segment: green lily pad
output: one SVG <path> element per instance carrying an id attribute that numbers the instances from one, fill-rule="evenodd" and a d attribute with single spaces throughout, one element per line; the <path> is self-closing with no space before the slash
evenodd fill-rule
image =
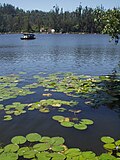
<path id="1" fill-rule="evenodd" d="M 58 153 L 51 153 L 50 155 L 52 158 L 52 160 L 65 160 L 66 156 L 64 154 Z"/>
<path id="2" fill-rule="evenodd" d="M 4 152 L 16 152 L 19 148 L 20 147 L 16 144 L 8 144 L 8 145 L 4 147 Z"/>
<path id="3" fill-rule="evenodd" d="M 74 124 L 74 128 L 78 129 L 79 130 L 83 130 L 87 129 L 87 125 L 79 123 L 80 124 Z"/>
<path id="4" fill-rule="evenodd" d="M 41 138 L 40 142 L 41 142 L 45 143 L 50 141 L 50 137 L 45 136 Z"/>
<path id="5" fill-rule="evenodd" d="M 29 147 L 22 147 L 18 150 L 18 154 L 19 156 L 23 156 L 25 152 L 30 150 Z"/>
<path id="6" fill-rule="evenodd" d="M 3 152 L 5 153 L 0 154 L 0 160 L 17 160 L 18 158 L 18 154 L 16 153 L 7 153 Z"/>
<path id="7" fill-rule="evenodd" d="M 64 151 L 64 147 L 62 146 L 53 146 L 52 149 L 52 151 L 59 152 Z"/>
<path id="8" fill-rule="evenodd" d="M 50 144 L 46 143 L 40 143 L 36 144 L 33 146 L 34 150 L 39 151 L 45 151 L 49 149 L 50 148 Z"/>
<path id="9" fill-rule="evenodd" d="M 41 153 L 37 153 L 36 155 L 38 159 L 39 160 L 50 160 L 51 159 L 50 154 L 49 152 L 39 152 Z"/>
<path id="10" fill-rule="evenodd" d="M 30 151 L 26 151 L 23 155 L 24 158 L 29 159 L 34 158 L 36 153 L 36 151 L 32 150 L 28 150 Z"/>
<path id="11" fill-rule="evenodd" d="M 22 136 L 16 136 L 12 138 L 11 142 L 15 144 L 24 144 L 26 142 L 26 138 Z"/>
<path id="12" fill-rule="evenodd" d="M 65 122 L 61 122 L 60 124 L 65 127 L 73 127 L 74 126 L 74 122 L 70 122 L 64 121 Z"/>
<path id="13" fill-rule="evenodd" d="M 99 160 L 116 160 L 116 157 L 113 156 L 109 154 L 105 153 L 104 153 L 99 156 Z"/>
<path id="14" fill-rule="evenodd" d="M 120 146 L 120 140 L 118 140 L 114 143 L 118 146 Z"/>
<path id="15" fill-rule="evenodd" d="M 108 136 L 105 136 L 101 138 L 101 141 L 105 143 L 113 143 L 114 141 L 114 139 L 113 138 Z"/>
<path id="16" fill-rule="evenodd" d="M 112 150 L 116 148 L 115 144 L 107 143 L 108 144 L 104 144 L 103 147 L 108 150 Z"/>
<path id="17" fill-rule="evenodd" d="M 87 125 L 92 125 L 94 122 L 92 120 L 86 119 L 81 119 L 82 123 L 86 124 Z"/>
<path id="18" fill-rule="evenodd" d="M 4 120 L 7 121 L 12 120 L 12 116 L 10 115 L 6 115 L 5 117 L 4 115 Z"/>
<path id="19" fill-rule="evenodd" d="M 35 142 L 40 141 L 41 137 L 42 136 L 37 133 L 31 133 L 27 135 L 26 138 L 29 142 Z"/>
<path id="20" fill-rule="evenodd" d="M 83 158 L 88 159 L 94 159 L 96 155 L 94 152 L 90 151 L 85 151 L 87 152 L 82 152 L 82 154 Z"/>
<path id="21" fill-rule="evenodd" d="M 52 119 L 57 120 L 59 122 L 63 122 L 64 121 L 64 117 L 62 116 L 53 116 Z"/>
<path id="22" fill-rule="evenodd" d="M 64 138 L 60 137 L 52 137 L 49 142 L 50 145 L 55 146 L 61 145 L 65 142 Z"/>
<path id="23" fill-rule="evenodd" d="M 65 151 L 65 155 L 69 158 L 72 158 L 80 155 L 81 153 L 80 149 L 78 148 L 71 148 Z"/>

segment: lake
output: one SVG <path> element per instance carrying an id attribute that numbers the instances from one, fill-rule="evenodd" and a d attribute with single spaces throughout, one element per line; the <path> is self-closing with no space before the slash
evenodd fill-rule
<path id="1" fill-rule="evenodd" d="M 116 45 L 112 41 L 110 44 L 109 40 L 110 36 L 106 35 L 87 34 L 82 35 L 76 34 L 36 34 L 36 39 L 28 41 L 20 40 L 21 34 L 5 34 L 0 36 L 0 76 L 12 74 L 17 74 L 20 72 L 26 72 L 26 74 L 21 78 L 25 79 L 20 85 L 28 84 L 34 81 L 32 77 L 40 72 L 45 72 L 46 74 L 50 74 L 60 72 L 72 72 L 81 75 L 89 75 L 93 76 L 100 75 L 108 75 L 112 74 L 115 70 L 119 70 L 118 65 L 120 61 L 120 44 Z M 64 137 L 66 141 L 65 144 L 69 147 L 79 147 L 83 151 L 88 150 L 92 150 L 98 154 L 104 151 L 103 144 L 100 140 L 101 137 L 107 135 L 111 136 L 116 139 L 120 139 L 120 108 L 114 108 L 114 105 L 103 105 L 96 109 L 84 104 L 84 100 L 82 99 L 69 97 L 61 93 L 53 93 L 52 98 L 56 99 L 69 100 L 76 100 L 79 102 L 78 107 L 85 111 L 80 114 L 81 118 L 85 117 L 94 120 L 94 125 L 84 131 L 75 130 L 74 128 L 65 128 L 61 126 L 57 123 L 51 119 L 51 116 L 57 114 L 56 110 L 49 114 L 40 113 L 37 111 L 30 111 L 25 114 L 16 117 L 11 121 L 3 121 L 1 117 L 5 114 L 2 111 L 0 114 L 0 142 L 5 144 L 9 143 L 11 138 L 16 135 L 25 135 L 31 132 L 37 132 L 42 135 L 51 136 L 60 136 Z M 10 99 L 0 103 L 5 105 L 20 101 L 22 103 L 27 103 L 36 102 L 42 99 L 43 88 L 41 87 L 40 89 L 36 89 L 36 93 L 32 95 L 22 96 L 18 97 L 15 99 Z"/>

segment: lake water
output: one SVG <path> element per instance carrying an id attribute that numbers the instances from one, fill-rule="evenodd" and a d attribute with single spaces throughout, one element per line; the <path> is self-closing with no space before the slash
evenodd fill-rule
<path id="1" fill-rule="evenodd" d="M 36 34 L 36 40 L 24 41 L 20 40 L 21 34 L 7 34 L 5 35 L 0 35 L 0 75 L 6 75 L 14 73 L 25 72 L 28 74 L 24 77 L 28 83 L 32 81 L 32 75 L 38 74 L 40 72 L 44 72 L 48 74 L 59 72 L 71 72 L 79 74 L 92 75 L 107 75 L 111 74 L 116 69 L 118 69 L 118 65 L 120 60 L 120 44 L 116 45 L 115 46 L 114 42 L 109 43 L 109 36 L 105 35 L 92 35 L 62 34 Z M 64 137 L 66 141 L 66 145 L 70 147 L 79 147 L 82 151 L 89 150 L 93 150 L 98 154 L 104 151 L 102 146 L 102 142 L 100 142 L 100 137 L 107 135 L 111 136 L 116 139 L 120 139 L 120 110 L 116 112 L 115 111 L 113 106 L 102 106 L 98 109 L 94 109 L 84 104 L 83 100 L 79 100 L 79 107 L 85 111 L 81 114 L 81 118 L 85 117 L 94 120 L 94 125 L 84 131 L 79 131 L 72 128 L 65 128 L 59 125 L 51 119 L 52 113 L 46 114 L 35 111 L 16 117 L 11 121 L 7 122 L 0 120 L 0 141 L 7 144 L 13 136 L 18 135 L 25 135 L 31 132 L 37 132 L 42 135 L 55 136 L 60 136 Z M 24 97 L 19 97 L 15 100 L 8 100 L 3 103 L 10 104 L 15 101 L 19 101 L 23 103 L 29 103 L 33 101 L 38 101 L 41 99 L 43 91 L 41 87 L 41 90 L 37 90 L 36 94 Z M 52 98 L 68 100 L 73 100 L 71 98 L 59 93 L 54 93 Z"/>

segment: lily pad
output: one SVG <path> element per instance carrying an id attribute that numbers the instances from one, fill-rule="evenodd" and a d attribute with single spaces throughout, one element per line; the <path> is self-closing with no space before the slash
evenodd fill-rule
<path id="1" fill-rule="evenodd" d="M 41 137 L 42 136 L 37 133 L 31 133 L 27 135 L 26 138 L 29 142 L 35 142 L 40 141 Z"/>
<path id="2" fill-rule="evenodd" d="M 18 154 L 19 156 L 23 156 L 25 152 L 30 150 L 29 147 L 22 147 L 18 150 Z"/>
<path id="3" fill-rule="evenodd" d="M 15 144 L 24 144 L 26 142 L 26 138 L 22 136 L 16 136 L 12 138 L 11 142 Z"/>
<path id="4" fill-rule="evenodd" d="M 45 143 L 50 141 L 50 137 L 45 136 L 41 138 L 40 142 L 41 142 Z"/>
<path id="5" fill-rule="evenodd" d="M 54 146 L 50 149 L 52 149 L 52 151 L 59 152 L 64 151 L 64 147 L 62 146 Z"/>
<path id="6" fill-rule="evenodd" d="M 115 143 L 115 145 L 120 146 L 120 140 L 117 140 Z"/>
<path id="7" fill-rule="evenodd" d="M 61 122 L 60 124 L 65 127 L 73 127 L 74 126 L 74 122 L 70 122 L 64 121 L 65 122 Z"/>
<path id="8" fill-rule="evenodd" d="M 4 115 L 4 120 L 7 121 L 12 120 L 12 116 L 10 115 L 6 115 L 5 117 Z"/>
<path id="9" fill-rule="evenodd" d="M 116 148 L 115 144 L 107 143 L 106 145 L 105 143 L 103 147 L 108 150 L 112 150 Z"/>
<path id="10" fill-rule="evenodd" d="M 39 151 L 37 152 L 41 151 L 45 151 L 49 149 L 50 148 L 50 144 L 46 143 L 40 143 L 36 144 L 33 146 L 34 150 Z"/>
<path id="11" fill-rule="evenodd" d="M 36 155 L 38 159 L 39 160 L 50 160 L 51 159 L 50 154 L 49 152 L 39 152 L 41 153 L 37 153 Z"/>
<path id="12" fill-rule="evenodd" d="M 88 119 L 81 119 L 82 123 L 86 124 L 87 125 L 92 125 L 94 122 L 92 120 Z"/>
<path id="13" fill-rule="evenodd" d="M 101 138 L 101 141 L 105 143 L 111 143 L 115 142 L 113 138 L 108 136 L 105 136 Z"/>
<path id="14" fill-rule="evenodd" d="M 87 125 L 79 123 L 80 124 L 74 124 L 74 128 L 78 129 L 79 130 L 83 130 L 87 129 Z"/>
<path id="15" fill-rule="evenodd" d="M 23 155 L 24 158 L 29 159 L 34 158 L 36 153 L 36 151 L 32 150 L 28 150 L 30 151 L 26 151 Z"/>
<path id="16" fill-rule="evenodd" d="M 60 137 L 52 137 L 49 142 L 50 145 L 55 146 L 61 145 L 65 142 L 64 138 Z"/>
<path id="17" fill-rule="evenodd" d="M 0 154 L 0 160 L 17 160 L 18 158 L 18 154 L 16 153 L 7 153 L 3 152 L 5 153 Z"/>
<path id="18" fill-rule="evenodd" d="M 4 147 L 4 152 L 16 152 L 19 148 L 20 147 L 16 144 L 8 144 L 8 145 Z"/>
<path id="19" fill-rule="evenodd" d="M 63 122 L 64 121 L 64 117 L 62 116 L 53 116 L 52 119 L 57 120 L 59 122 Z"/>
<path id="20" fill-rule="evenodd" d="M 99 156 L 99 160 L 116 160 L 116 157 L 113 156 L 106 153 L 104 153 Z"/>

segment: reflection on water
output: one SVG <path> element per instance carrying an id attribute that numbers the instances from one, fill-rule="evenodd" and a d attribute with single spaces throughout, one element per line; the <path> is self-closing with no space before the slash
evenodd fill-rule
<path id="1" fill-rule="evenodd" d="M 20 35 L 0 35 L 0 64 L 5 67 L 1 67 L 1 72 L 0 74 L 11 73 L 14 71 L 17 72 L 22 70 L 30 72 L 35 71 L 33 72 L 42 71 L 47 71 L 48 73 L 62 71 L 60 72 L 64 72 L 73 71 L 82 74 L 98 75 L 103 74 L 110 74 L 115 67 L 119 64 L 120 56 L 119 51 L 120 47 L 119 43 L 117 46 L 113 43 L 109 43 L 109 37 L 105 35 L 40 35 L 36 35 L 37 39 L 32 41 L 20 41 Z"/>
<path id="2" fill-rule="evenodd" d="M 72 72 L 80 74 L 95 75 L 100 75 L 111 74 L 114 68 L 116 68 L 120 60 L 120 56 L 119 52 L 120 48 L 120 44 L 116 45 L 113 43 L 109 43 L 109 37 L 106 35 L 57 35 L 37 34 L 36 37 L 37 39 L 30 41 L 21 41 L 20 39 L 21 35 L 16 35 L 0 35 L 0 75 L 5 75 L 13 73 L 17 73 L 23 71 L 27 72 L 27 76 L 24 77 L 29 84 L 31 80 L 31 75 L 36 74 L 39 72 L 45 72 L 49 74 L 57 72 Z M 120 138 L 120 131 L 119 127 L 120 121 L 119 113 L 112 110 L 113 105 L 111 106 L 111 110 L 107 107 L 103 106 L 97 109 L 88 107 L 84 104 L 82 100 L 78 99 L 76 100 L 79 101 L 79 105 L 77 107 L 83 110 L 80 115 L 80 118 L 86 118 L 94 120 L 94 125 L 85 131 L 79 131 L 72 128 L 65 128 L 59 125 L 51 119 L 52 115 L 55 115 L 55 111 L 49 114 L 40 113 L 36 111 L 29 111 L 29 113 L 16 117 L 15 119 L 9 122 L 4 122 L 1 120 L 2 112 L 0 112 L 0 131 L 1 135 L 0 141 L 5 143 L 9 143 L 9 141 L 13 136 L 18 135 L 24 135 L 30 132 L 38 132 L 43 135 L 54 136 L 63 136 L 66 140 L 66 144 L 70 147 L 79 147 L 83 150 L 92 150 L 98 153 L 103 152 L 102 145 L 99 138 L 105 135 L 113 136 L 114 139 Z M 15 101 L 21 101 L 21 103 L 29 103 L 33 102 L 38 101 L 43 98 L 41 90 L 37 90 L 37 93 L 32 96 L 23 97 L 19 97 L 15 100 L 9 100 L 3 103 L 10 104 Z M 52 98 L 58 99 L 69 100 L 73 99 L 59 93 L 54 93 Z"/>

